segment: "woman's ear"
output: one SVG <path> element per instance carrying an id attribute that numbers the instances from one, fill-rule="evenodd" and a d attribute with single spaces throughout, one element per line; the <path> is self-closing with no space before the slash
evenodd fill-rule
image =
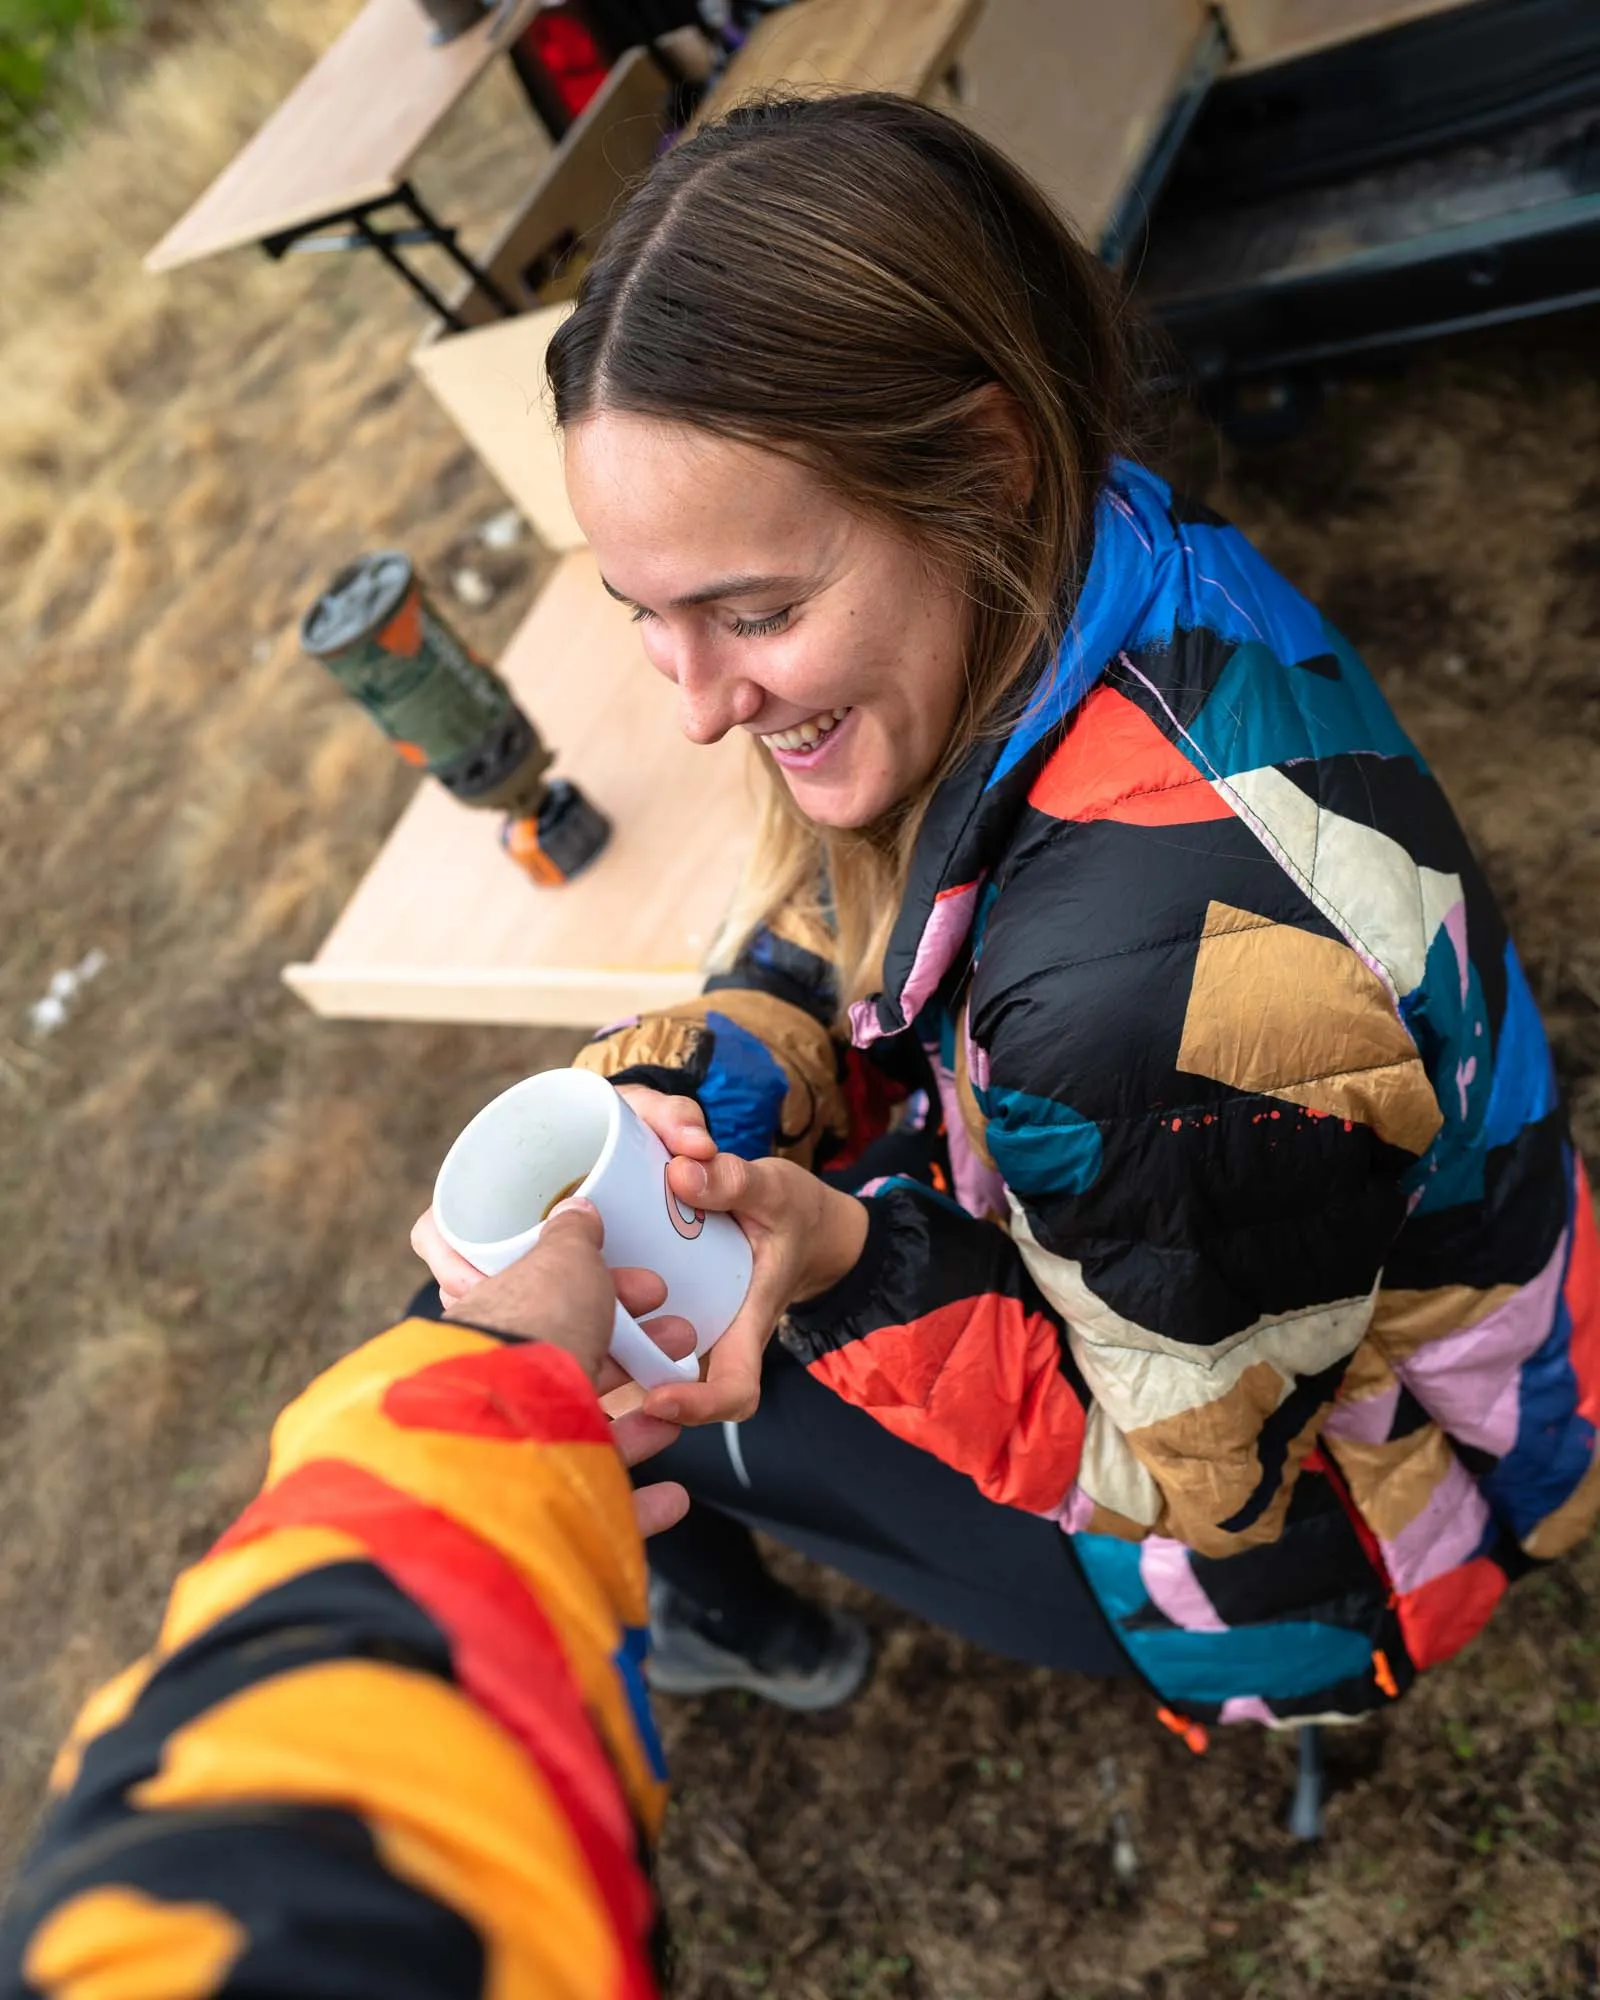
<path id="1" fill-rule="evenodd" d="M 1036 448 L 1032 429 L 1017 398 L 1000 383 L 988 383 L 977 392 L 974 407 L 975 419 L 999 447 L 1011 468 L 1011 497 L 1018 508 L 1026 508 L 1032 499 L 1038 476 Z"/>

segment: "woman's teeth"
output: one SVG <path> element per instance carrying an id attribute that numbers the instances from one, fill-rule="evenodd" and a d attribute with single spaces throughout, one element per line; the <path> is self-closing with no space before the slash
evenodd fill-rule
<path id="1" fill-rule="evenodd" d="M 763 736 L 761 740 L 770 748 L 792 752 L 812 749 L 851 712 L 848 706 L 824 712 L 793 728 Z"/>

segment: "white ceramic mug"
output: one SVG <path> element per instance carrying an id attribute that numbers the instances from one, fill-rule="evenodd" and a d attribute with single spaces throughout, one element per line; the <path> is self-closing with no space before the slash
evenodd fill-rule
<path id="1" fill-rule="evenodd" d="M 665 1182 L 669 1152 L 605 1079 L 586 1071 L 565 1068 L 530 1076 L 493 1100 L 462 1130 L 440 1169 L 433 1196 L 433 1218 L 445 1241 L 484 1274 L 496 1274 L 526 1254 L 538 1240 L 545 1212 L 562 1196 L 581 1196 L 592 1202 L 604 1221 L 604 1259 L 609 1268 L 642 1267 L 656 1272 L 669 1288 L 661 1312 L 682 1317 L 695 1328 L 695 1354 L 674 1362 L 617 1303 L 609 1352 L 633 1379 L 646 1388 L 698 1377 L 697 1360 L 730 1326 L 749 1289 L 753 1258 L 748 1240 L 732 1217 L 685 1208 Z"/>

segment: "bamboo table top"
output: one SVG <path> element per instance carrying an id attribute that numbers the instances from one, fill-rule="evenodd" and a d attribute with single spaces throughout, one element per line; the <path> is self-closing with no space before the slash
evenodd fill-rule
<path id="1" fill-rule="evenodd" d="M 498 26 L 490 18 L 444 45 L 433 45 L 431 26 L 415 0 L 371 0 L 259 130 L 144 259 L 151 272 L 172 270 L 232 248 L 266 239 L 394 193 L 421 148 L 510 40 L 533 6 L 528 0 Z"/>

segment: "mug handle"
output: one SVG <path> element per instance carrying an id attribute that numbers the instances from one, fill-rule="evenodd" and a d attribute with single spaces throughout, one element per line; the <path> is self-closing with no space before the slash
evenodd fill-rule
<path id="1" fill-rule="evenodd" d="M 641 1388 L 648 1389 L 667 1386 L 672 1383 L 699 1380 L 698 1355 L 693 1353 L 677 1361 L 668 1356 L 618 1302 L 615 1306 L 609 1354 Z"/>

